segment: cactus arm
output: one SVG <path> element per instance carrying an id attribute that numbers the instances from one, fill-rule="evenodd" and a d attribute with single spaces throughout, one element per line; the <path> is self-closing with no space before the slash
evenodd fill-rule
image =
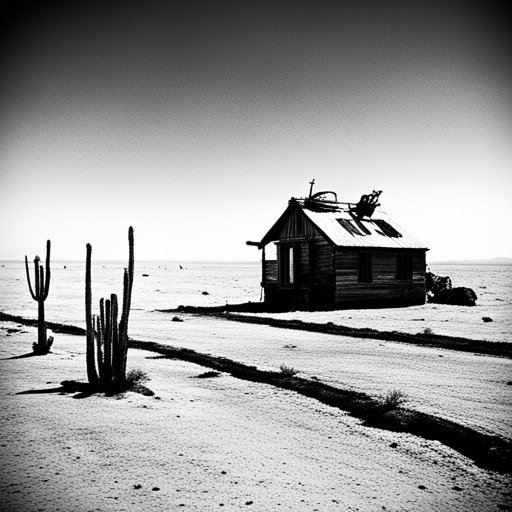
<path id="1" fill-rule="evenodd" d="M 112 330 L 112 346 L 113 350 L 112 357 L 113 380 L 116 387 L 122 388 L 125 382 L 125 373 L 123 370 L 124 351 L 122 345 L 119 335 L 118 325 L 117 321 L 118 315 L 118 302 L 116 294 L 112 294 L 111 297 Z"/>
<path id="2" fill-rule="evenodd" d="M 123 278 L 123 302 L 122 313 L 119 327 L 120 335 L 124 338 L 127 334 L 127 329 L 129 313 L 129 304 L 130 300 L 129 295 L 129 283 L 127 270 L 125 267 Z"/>
<path id="3" fill-rule="evenodd" d="M 102 334 L 103 338 L 103 342 L 105 341 L 104 336 L 106 332 L 105 325 L 105 303 L 104 298 L 101 298 L 99 303 L 100 311 L 100 330 Z"/>
<path id="4" fill-rule="evenodd" d="M 129 263 L 128 276 L 129 286 L 128 309 L 126 315 L 126 323 L 123 343 L 123 347 L 122 370 L 123 377 L 125 377 L 126 371 L 127 356 L 128 346 L 128 323 L 129 311 L 131 307 L 132 290 L 133 286 L 134 274 L 134 231 L 132 226 L 130 226 L 128 235 L 129 243 Z"/>
<path id="5" fill-rule="evenodd" d="M 43 302 L 44 304 L 44 276 L 44 270 L 42 265 L 40 265 L 39 272 L 39 287 L 38 302 Z"/>
<path id="6" fill-rule="evenodd" d="M 127 316 L 129 313 L 128 301 L 129 299 L 129 290 L 128 273 L 126 268 L 124 268 L 123 279 L 123 302 L 122 315 L 121 319 L 120 324 L 124 324 L 127 320 Z"/>
<path id="7" fill-rule="evenodd" d="M 93 324 L 92 309 L 91 273 L 91 256 L 92 248 L 90 244 L 86 244 L 87 253 L 86 260 L 86 339 L 86 359 L 88 379 L 91 385 L 96 385 L 99 383 L 99 379 L 95 362 L 95 336 Z"/>
<path id="8" fill-rule="evenodd" d="M 36 300 L 39 300 L 41 295 L 40 288 L 40 260 L 39 256 L 36 256 L 34 260 L 35 274 L 35 292 Z"/>
<path id="9" fill-rule="evenodd" d="M 87 333 L 92 332 L 92 302 L 91 279 L 91 256 L 92 248 L 90 244 L 87 244 L 86 247 L 87 252 L 86 259 L 86 295 L 85 300 L 86 304 L 86 319 Z"/>
<path id="10" fill-rule="evenodd" d="M 94 315 L 94 323 L 96 327 L 95 336 L 96 343 L 97 365 L 100 380 L 104 372 L 103 359 L 103 332 L 101 328 L 100 318 L 98 315 Z"/>
<path id="11" fill-rule="evenodd" d="M 30 293 L 33 299 L 33 300 L 37 300 L 36 296 L 34 292 L 31 284 L 30 275 L 27 256 L 25 256 L 25 260 L 26 274 Z"/>
<path id="12" fill-rule="evenodd" d="M 105 302 L 105 320 L 104 343 L 104 362 L 105 366 L 104 385 L 109 386 L 112 380 L 112 329 L 111 306 L 111 302 L 108 298 Z"/>
<path id="13" fill-rule="evenodd" d="M 134 227 L 130 226 L 128 235 L 129 241 L 129 286 L 130 284 L 129 291 L 129 295 L 128 308 L 132 307 L 131 306 L 131 297 L 133 284 L 134 270 L 134 233 L 133 228 Z"/>
<path id="14" fill-rule="evenodd" d="M 133 284 L 134 268 L 134 238 L 133 227 L 130 226 L 128 231 L 129 249 L 129 256 L 128 269 L 125 268 L 124 272 L 123 289 L 123 307 L 121 319 L 119 327 L 119 343 L 120 351 L 119 374 L 125 378 L 127 357 L 128 343 L 128 323 L 131 304 L 131 297 Z"/>
<path id="15" fill-rule="evenodd" d="M 43 295 L 42 300 L 44 301 L 47 299 L 49 291 L 50 279 L 50 252 L 51 244 L 50 240 L 47 240 L 46 264 L 46 279 L 42 295 Z"/>
<path id="16" fill-rule="evenodd" d="M 127 344 L 128 330 L 128 325 L 129 313 L 131 305 L 131 297 L 133 284 L 134 268 L 134 238 L 133 227 L 130 226 L 128 234 L 129 246 L 129 256 L 128 271 L 125 267 L 124 275 L 123 290 L 123 306 L 120 324 L 120 336 L 126 339 Z"/>
<path id="17" fill-rule="evenodd" d="M 105 303 L 104 298 L 100 298 L 99 305 L 100 313 L 98 319 L 98 331 L 99 335 L 97 341 L 98 360 L 99 376 L 101 382 L 103 383 L 105 379 L 105 371 L 106 366 L 105 357 L 105 349 L 107 341 L 107 332 L 105 326 Z"/>

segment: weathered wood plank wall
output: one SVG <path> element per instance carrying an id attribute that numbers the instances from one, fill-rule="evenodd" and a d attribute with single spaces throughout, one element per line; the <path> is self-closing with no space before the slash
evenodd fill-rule
<path id="1" fill-rule="evenodd" d="M 266 260 L 265 269 L 265 282 L 271 284 L 277 284 L 278 280 L 278 267 L 277 260 Z"/>
<path id="2" fill-rule="evenodd" d="M 367 301 L 389 303 L 395 302 L 417 304 L 423 304 L 425 300 L 425 253 L 420 253 L 411 254 L 413 266 L 413 280 L 403 280 L 397 279 L 397 253 L 392 251 L 384 251 L 372 250 L 372 282 L 366 283 L 358 283 L 358 274 L 359 250 L 336 251 L 335 259 L 336 299 L 336 307 L 342 307 L 346 304 Z"/>

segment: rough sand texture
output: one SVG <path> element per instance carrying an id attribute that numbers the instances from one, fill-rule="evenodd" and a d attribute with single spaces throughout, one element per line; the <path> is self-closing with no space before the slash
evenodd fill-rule
<path id="1" fill-rule="evenodd" d="M 341 388 L 364 392 L 375 397 L 384 396 L 389 390 L 398 389 L 408 395 L 407 405 L 423 412 L 445 418 L 486 433 L 512 438 L 512 386 L 507 384 L 512 378 L 512 360 L 508 359 L 372 339 L 365 339 L 270 327 L 265 325 L 245 324 L 203 316 L 180 315 L 184 322 L 172 322 L 170 314 L 156 313 L 155 325 L 161 325 L 165 317 L 168 322 L 169 344 L 228 358 L 264 369 L 278 371 L 281 364 L 295 368 L 301 377 L 317 377 L 323 382 Z M 148 334 L 152 324 L 147 324 Z"/>
<path id="2" fill-rule="evenodd" d="M 469 307 L 464 306 L 442 305 L 428 303 L 423 305 L 399 308 L 384 308 L 352 309 L 321 312 L 296 311 L 284 313 L 258 313 L 258 316 L 321 323 L 332 322 L 338 325 L 354 328 L 366 327 L 382 331 L 395 331 L 411 334 L 419 333 L 430 330 L 436 334 L 497 342 L 508 342 L 512 341 L 510 329 L 510 308 L 504 307 L 492 307 L 488 305 Z M 493 318 L 491 322 L 484 322 L 483 317 Z"/>
<path id="3" fill-rule="evenodd" d="M 241 381 L 225 374 L 215 378 L 195 378 L 206 369 L 190 363 L 161 358 L 149 352 L 130 350 L 129 368 L 140 367 L 152 377 L 148 385 L 156 394 L 152 398 L 129 392 L 122 398 L 95 395 L 84 398 L 62 392 L 60 382 L 67 380 L 86 381 L 84 337 L 59 335 L 50 356 L 12 358 L 29 352 L 37 331 L 29 326 L 8 335 L 6 328 L 14 326 L 2 322 L 0 333 L 0 377 L 1 381 L 0 468 L 1 511 L 43 512 L 212 510 L 303 511 L 492 511 L 512 509 L 509 477 L 482 470 L 461 455 L 439 444 L 407 435 L 366 428 L 345 413 L 296 394 L 264 385 Z"/>

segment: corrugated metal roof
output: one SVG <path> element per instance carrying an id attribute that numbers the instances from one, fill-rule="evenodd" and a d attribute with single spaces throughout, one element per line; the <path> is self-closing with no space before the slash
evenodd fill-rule
<path id="1" fill-rule="evenodd" d="M 357 221 L 349 212 L 347 208 L 340 207 L 334 211 L 318 212 L 307 209 L 302 201 L 297 201 L 306 217 L 335 245 L 340 247 L 381 248 L 428 249 L 425 244 L 405 231 L 393 221 L 380 208 L 376 209 L 371 218 L 365 218 Z"/>

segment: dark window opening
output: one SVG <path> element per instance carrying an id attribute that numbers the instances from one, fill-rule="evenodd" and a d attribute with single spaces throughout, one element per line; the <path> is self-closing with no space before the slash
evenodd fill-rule
<path id="1" fill-rule="evenodd" d="M 413 260 L 411 255 L 403 254 L 399 254 L 397 257 L 397 267 L 396 280 L 413 280 Z"/>
<path id="2" fill-rule="evenodd" d="M 384 220 L 378 219 L 373 220 L 373 222 L 380 228 L 381 232 L 380 234 L 393 238 L 397 238 L 402 237 L 402 234 L 399 232 L 388 223 Z"/>
<path id="3" fill-rule="evenodd" d="M 372 282 L 372 257 L 371 253 L 367 252 L 359 252 L 358 282 L 363 283 L 368 283 Z"/>
<path id="4" fill-rule="evenodd" d="M 355 219 L 354 221 L 357 225 L 360 230 L 361 230 L 363 235 L 371 235 L 371 231 L 363 224 L 363 221 Z"/>
<path id="5" fill-rule="evenodd" d="M 279 248 L 279 283 L 285 286 L 294 284 L 294 251 L 292 245 L 281 245 Z"/>
<path id="6" fill-rule="evenodd" d="M 371 234 L 367 229 L 361 222 L 353 221 L 346 219 L 336 219 L 342 227 L 352 235 L 365 236 L 365 234 Z M 356 226 L 354 222 L 358 222 Z"/>

